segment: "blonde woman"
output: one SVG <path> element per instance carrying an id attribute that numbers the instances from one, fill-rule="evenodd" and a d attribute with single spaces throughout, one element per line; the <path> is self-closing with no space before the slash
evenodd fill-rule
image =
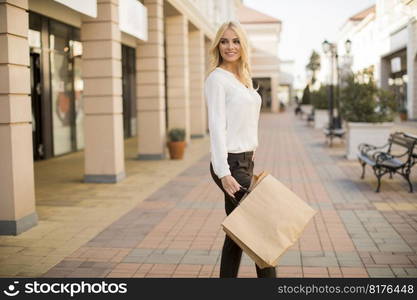
<path id="1" fill-rule="evenodd" d="M 248 54 L 249 49 L 246 35 L 238 22 L 227 22 L 220 27 L 210 50 L 211 60 L 211 67 L 208 77 L 206 78 L 204 90 L 208 111 L 211 151 L 210 173 L 213 179 L 225 195 L 225 208 L 227 216 L 231 213 L 244 194 L 244 189 L 249 187 L 253 173 L 254 163 L 254 154 L 258 144 L 258 125 L 261 102 L 261 96 L 253 89 Z M 222 251 L 220 271 L 220 277 L 237 277 L 242 254 L 241 248 L 226 235 Z M 275 268 L 267 268 L 261 269 L 256 265 L 257 277 L 276 277 Z"/>

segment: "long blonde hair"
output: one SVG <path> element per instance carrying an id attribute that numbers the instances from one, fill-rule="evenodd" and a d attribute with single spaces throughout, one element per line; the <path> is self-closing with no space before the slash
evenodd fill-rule
<path id="1" fill-rule="evenodd" d="M 251 70 L 249 62 L 249 45 L 246 34 L 244 30 L 238 22 L 233 21 L 229 21 L 222 24 L 218 30 L 209 51 L 210 55 L 210 65 L 208 75 L 216 68 L 220 66 L 223 60 L 220 54 L 219 47 L 220 40 L 226 30 L 230 28 L 235 32 L 239 39 L 240 43 L 241 55 L 238 61 L 237 75 L 247 87 L 253 88 L 252 80 L 251 75 Z"/>

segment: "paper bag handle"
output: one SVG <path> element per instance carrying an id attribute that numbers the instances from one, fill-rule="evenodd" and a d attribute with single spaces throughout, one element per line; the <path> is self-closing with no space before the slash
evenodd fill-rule
<path id="1" fill-rule="evenodd" d="M 240 202 L 242 202 L 247 195 L 255 188 L 257 184 L 259 184 L 268 174 L 268 173 L 264 171 L 257 175 L 253 175 L 251 181 L 249 188 L 246 188 L 242 186 L 241 185 L 240 190 L 242 190 L 245 192 L 240 201 L 239 202 L 234 198 L 232 198 L 230 197 L 231 202 L 235 205 L 235 207 L 239 206 Z"/>

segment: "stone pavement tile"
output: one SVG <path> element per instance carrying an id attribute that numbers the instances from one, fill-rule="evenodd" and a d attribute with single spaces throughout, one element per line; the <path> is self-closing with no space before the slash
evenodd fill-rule
<path id="1" fill-rule="evenodd" d="M 325 255 L 323 251 L 303 251 L 302 250 L 301 255 L 303 258 L 306 257 L 321 257 Z"/>
<path id="2" fill-rule="evenodd" d="M 417 278 L 417 268 L 405 268 L 405 272 L 406 271 L 408 275 L 413 276 Z"/>
<path id="3" fill-rule="evenodd" d="M 337 259 L 333 257 L 303 257 L 302 260 L 302 265 L 308 267 L 334 267 L 339 265 Z"/>
<path id="4" fill-rule="evenodd" d="M 404 268 L 394 267 L 391 266 L 391 268 L 396 277 L 403 277 L 409 275 Z"/>
<path id="5" fill-rule="evenodd" d="M 66 268 L 74 268 L 74 269 L 78 267 L 82 264 L 84 263 L 84 261 L 70 260 L 62 260 L 62 261 L 58 263 L 58 264 L 53 267 L 56 268 L 61 268 L 65 269 Z"/>
<path id="6" fill-rule="evenodd" d="M 153 264 L 141 264 L 137 270 L 133 275 L 132 277 L 141 278 L 145 277 L 148 272 L 153 268 Z"/>
<path id="7" fill-rule="evenodd" d="M 341 278 L 342 276 L 342 272 L 340 268 L 341 267 L 328 267 L 329 276 L 333 278 Z"/>
<path id="8" fill-rule="evenodd" d="M 359 267 L 363 265 L 362 262 L 361 258 L 359 256 L 356 252 L 336 252 L 338 262 L 341 267 Z"/>
<path id="9" fill-rule="evenodd" d="M 215 264 L 218 258 L 217 256 L 200 255 L 196 255 L 188 254 L 188 253 L 181 259 L 180 263 L 183 264 Z"/>
<path id="10" fill-rule="evenodd" d="M 189 278 L 198 277 L 199 274 L 201 269 L 202 269 L 202 265 L 196 265 L 180 264 L 182 265 L 178 265 L 174 272 L 173 277 L 177 277 L 176 278 L 180 277 Z"/>
<path id="11" fill-rule="evenodd" d="M 130 248 L 127 249 L 123 248 L 121 250 L 120 248 L 118 252 L 112 259 L 111 257 L 110 262 L 119 263 L 117 262 L 122 262 L 124 258 L 128 255 L 131 250 Z"/>
<path id="12" fill-rule="evenodd" d="M 152 255 L 147 256 L 144 262 L 150 264 L 160 264 L 164 263 L 169 264 L 176 264 L 180 263 L 180 262 L 184 256 L 185 255 L 179 254 L 181 255 L 172 254 L 174 255 L 155 254 L 150 254 Z"/>
<path id="13" fill-rule="evenodd" d="M 278 266 L 277 269 L 277 273 L 280 274 L 288 275 L 289 274 L 302 274 L 303 271 L 301 266 Z"/>
<path id="14" fill-rule="evenodd" d="M 290 250 L 286 252 L 279 258 L 278 265 L 281 266 L 292 266 L 301 265 L 301 259 L 300 252 L 298 251 L 292 251 Z"/>
<path id="15" fill-rule="evenodd" d="M 61 278 L 66 277 L 69 273 L 73 272 L 73 270 L 63 269 L 52 269 L 43 274 L 42 275 L 41 277 L 48 278 Z"/>
<path id="16" fill-rule="evenodd" d="M 154 264 L 152 268 L 149 271 L 147 275 L 168 275 L 172 276 L 172 275 L 177 267 L 177 265 L 175 264 Z"/>
<path id="17" fill-rule="evenodd" d="M 376 264 L 411 264 L 412 266 L 412 262 L 408 259 L 407 255 L 397 255 L 391 254 L 381 253 L 379 254 L 372 254 L 372 257 Z"/>
<path id="18" fill-rule="evenodd" d="M 369 275 L 369 277 L 394 277 L 394 273 L 392 272 L 391 268 L 381 267 L 376 268 L 374 267 L 367 267 L 366 269 Z"/>
<path id="19" fill-rule="evenodd" d="M 412 252 L 412 250 L 407 244 L 403 243 L 392 244 L 390 243 L 384 243 L 386 244 L 382 244 L 378 245 L 379 250 L 382 252 Z"/>
<path id="20" fill-rule="evenodd" d="M 303 265 L 303 271 L 304 277 L 309 277 L 313 275 L 317 275 L 325 277 L 328 277 L 329 274 L 327 268 L 325 267 L 304 267 Z"/>
<path id="21" fill-rule="evenodd" d="M 257 278 L 256 270 L 255 266 L 240 266 L 238 273 L 238 278 Z"/>
<path id="22" fill-rule="evenodd" d="M 212 265 L 203 265 L 198 276 L 200 278 L 209 278 L 213 275 L 214 267 L 216 266 Z"/>
<path id="23" fill-rule="evenodd" d="M 366 268 L 354 267 L 341 267 L 341 271 L 343 275 L 343 277 L 351 277 L 364 276 L 368 277 L 368 274 Z"/>

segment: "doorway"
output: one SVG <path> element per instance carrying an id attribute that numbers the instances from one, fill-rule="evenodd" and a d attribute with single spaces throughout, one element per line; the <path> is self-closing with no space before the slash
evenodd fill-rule
<path id="1" fill-rule="evenodd" d="M 30 52 L 30 69 L 31 91 L 32 120 L 32 130 L 33 150 L 33 154 L 34 160 L 39 160 L 44 158 L 44 147 L 42 131 L 42 114 L 41 81 L 41 74 L 40 57 L 39 53 Z"/>
<path id="2" fill-rule="evenodd" d="M 129 138 L 136 135 L 136 52 L 134 48 L 122 45 L 122 82 L 123 104 L 123 118 L 124 138 Z"/>

